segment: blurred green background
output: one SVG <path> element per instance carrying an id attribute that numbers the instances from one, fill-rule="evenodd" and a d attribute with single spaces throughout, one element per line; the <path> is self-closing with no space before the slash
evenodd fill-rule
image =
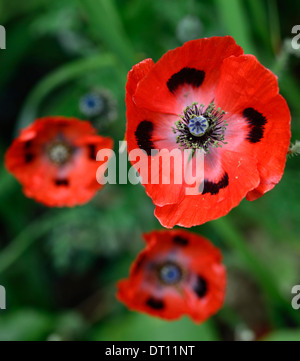
<path id="1" fill-rule="evenodd" d="M 87 205 L 70 209 L 48 209 L 23 196 L 19 183 L 4 169 L 2 160 L 0 173 L 0 284 L 7 288 L 7 310 L 0 310 L 0 340 L 250 340 L 257 339 L 280 340 L 300 340 L 300 310 L 293 310 L 291 288 L 300 282 L 300 213 L 299 190 L 300 182 L 299 157 L 290 157 L 283 180 L 274 190 L 252 203 L 244 201 L 226 217 L 191 230 L 205 235 L 222 249 L 228 270 L 228 289 L 225 306 L 217 315 L 203 325 L 196 325 L 187 318 L 171 323 L 129 311 L 115 299 L 115 281 L 127 276 L 130 264 L 143 246 L 140 234 L 161 227 L 153 215 L 154 206 L 141 186 L 123 185 L 107 186 Z M 147 57 L 157 60 L 168 50 L 192 39 L 217 35 L 232 35 L 247 53 L 255 54 L 262 63 L 278 75 L 281 92 L 288 101 L 292 114 L 293 141 L 300 138 L 300 54 L 291 47 L 291 28 L 300 22 L 300 3 L 293 0 L 76 0 L 0 0 L 0 24 L 7 28 L 7 50 L 0 50 L 0 150 L 2 159 L 5 151 L 20 129 L 42 115 L 61 115 L 88 118 L 80 105 L 83 95 L 98 91 L 105 105 L 99 114 L 90 119 L 101 132 L 114 138 L 117 150 L 119 140 L 124 139 L 125 121 L 124 91 L 127 73 L 134 64 Z"/>

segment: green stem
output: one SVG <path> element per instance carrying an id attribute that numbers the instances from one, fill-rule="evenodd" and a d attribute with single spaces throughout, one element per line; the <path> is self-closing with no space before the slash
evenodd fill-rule
<path id="1" fill-rule="evenodd" d="M 226 1 L 222 0 L 215 0 L 219 11 L 219 15 L 223 22 L 227 34 L 233 36 L 239 45 L 243 47 L 245 53 L 256 54 L 255 49 L 251 37 L 251 29 L 249 25 L 248 18 L 245 11 L 244 4 L 239 0 L 230 0 Z"/>
<path id="2" fill-rule="evenodd" d="M 281 90 L 283 94 L 286 98 L 290 106 L 292 113 L 293 111 L 296 115 L 300 114 L 300 109 L 299 94 L 300 88 L 297 79 L 288 71 L 286 71 L 284 75 L 285 76 L 280 77 L 279 80 L 279 85 Z M 294 122 L 296 120 L 294 116 L 293 118 Z M 299 118 L 296 119 L 299 120 Z"/>
<path id="3" fill-rule="evenodd" d="M 281 51 L 277 56 L 275 62 L 271 69 L 278 77 L 281 77 L 286 69 L 287 69 L 290 56 L 290 55 L 283 47 Z"/>
<path id="4" fill-rule="evenodd" d="M 59 86 L 82 75 L 87 72 L 107 67 L 117 70 L 122 82 L 124 78 L 125 80 L 126 72 L 122 67 L 113 55 L 107 54 L 103 54 L 78 60 L 68 64 L 60 68 L 44 78 L 41 81 L 33 90 L 28 97 L 19 117 L 18 126 L 19 129 L 25 127 L 29 124 L 37 117 L 38 109 L 44 98 L 52 91 Z"/>
<path id="5" fill-rule="evenodd" d="M 270 38 L 269 31 L 267 13 L 264 4 L 264 2 L 260 0 L 247 0 L 248 8 L 249 6 L 250 13 L 252 13 L 252 20 L 255 21 L 251 23 L 252 27 L 256 29 L 260 36 L 264 44 L 268 51 L 271 50 Z"/>
<path id="6" fill-rule="evenodd" d="M 280 20 L 278 11 L 277 2 L 276 0 L 268 0 L 269 16 L 270 35 L 274 54 L 277 54 L 280 48 L 281 40 L 280 24 Z"/>
<path id="7" fill-rule="evenodd" d="M 270 302 L 276 307 L 279 307 L 291 316 L 298 325 L 300 325 L 300 314 L 292 308 L 290 302 L 283 297 L 272 275 L 264 264 L 260 262 L 256 255 L 249 248 L 246 241 L 236 228 L 232 225 L 227 216 L 217 220 L 214 223 L 215 229 L 225 241 L 230 248 L 237 254 L 254 277 L 261 286 L 262 290 L 266 293 Z"/>
<path id="8" fill-rule="evenodd" d="M 87 17 L 91 32 L 95 39 L 104 43 L 112 52 L 118 56 L 121 62 L 129 69 L 133 66 L 135 59 L 135 54 L 130 41 L 125 32 L 116 7 L 114 0 L 78 0 L 80 8 L 81 8 Z"/>

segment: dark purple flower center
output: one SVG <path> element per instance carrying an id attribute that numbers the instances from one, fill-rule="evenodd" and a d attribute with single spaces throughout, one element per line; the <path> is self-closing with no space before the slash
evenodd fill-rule
<path id="1" fill-rule="evenodd" d="M 213 102 L 206 108 L 201 103 L 200 107 L 196 102 L 184 109 L 183 113 L 180 117 L 181 119 L 175 123 L 175 127 L 173 127 L 173 131 L 177 136 L 176 140 L 180 148 L 185 149 L 190 149 L 195 150 L 200 149 L 204 150 L 205 154 L 210 153 L 210 148 L 217 148 L 222 146 L 222 144 L 226 144 L 225 139 L 225 132 L 227 124 L 223 118 L 225 113 L 220 108 L 216 109 Z"/>

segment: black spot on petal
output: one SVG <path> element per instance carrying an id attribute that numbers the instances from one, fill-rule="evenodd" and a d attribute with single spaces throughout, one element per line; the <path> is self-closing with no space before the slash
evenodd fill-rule
<path id="1" fill-rule="evenodd" d="M 205 72 L 201 70 L 198 70 L 194 68 L 185 67 L 182 69 L 177 73 L 173 74 L 167 82 L 167 86 L 170 91 L 170 92 L 174 94 L 178 87 L 182 85 L 186 84 L 190 85 L 194 87 L 200 87 L 204 80 L 205 76 Z"/>
<path id="2" fill-rule="evenodd" d="M 204 188 L 202 193 L 203 195 L 209 193 L 212 195 L 216 195 L 219 193 L 220 189 L 222 189 L 226 188 L 229 184 L 229 178 L 227 173 L 225 172 L 223 176 L 220 181 L 216 183 L 205 180 L 204 183 Z"/>
<path id="3" fill-rule="evenodd" d="M 174 243 L 181 246 L 187 246 L 189 242 L 188 239 L 185 238 L 180 236 L 175 236 L 173 240 Z"/>
<path id="4" fill-rule="evenodd" d="M 24 149 L 27 150 L 30 148 L 31 148 L 32 144 L 32 141 L 26 141 L 24 145 Z"/>
<path id="5" fill-rule="evenodd" d="M 264 127 L 267 122 L 267 120 L 263 115 L 253 108 L 246 108 L 243 112 L 243 116 L 246 120 L 250 126 L 250 130 L 246 139 L 252 143 L 257 143 L 263 138 L 265 127 Z"/>
<path id="6" fill-rule="evenodd" d="M 25 163 L 30 163 L 34 160 L 35 156 L 31 153 L 25 153 Z"/>
<path id="7" fill-rule="evenodd" d="M 149 121 L 145 120 L 138 125 L 135 134 L 139 148 L 143 150 L 150 156 L 151 154 L 151 150 L 154 149 L 154 145 L 151 139 L 152 138 L 153 128 L 153 123 Z"/>
<path id="8" fill-rule="evenodd" d="M 253 127 L 249 133 L 247 137 L 247 141 L 248 140 L 252 143 L 258 143 L 263 137 L 264 131 L 265 130 L 260 127 Z"/>
<path id="9" fill-rule="evenodd" d="M 165 306 L 163 301 L 158 299 L 155 299 L 151 297 L 151 298 L 148 299 L 146 303 L 147 305 L 148 306 L 156 310 L 160 310 L 164 309 Z"/>
<path id="10" fill-rule="evenodd" d="M 135 268 L 137 272 L 143 265 L 146 259 L 146 255 L 144 254 L 142 255 L 138 258 Z"/>
<path id="11" fill-rule="evenodd" d="M 207 283 L 201 276 L 197 276 L 197 278 L 196 283 L 194 287 L 194 291 L 197 295 L 200 298 L 204 298 L 207 293 Z"/>
<path id="12" fill-rule="evenodd" d="M 55 182 L 56 185 L 59 186 L 69 186 L 69 181 L 66 179 L 56 179 Z"/>
<path id="13" fill-rule="evenodd" d="M 96 146 L 92 144 L 90 144 L 89 146 L 88 144 L 89 159 L 94 160 L 96 160 L 96 154 L 97 156 L 96 152 L 97 154 L 96 150 Z"/>

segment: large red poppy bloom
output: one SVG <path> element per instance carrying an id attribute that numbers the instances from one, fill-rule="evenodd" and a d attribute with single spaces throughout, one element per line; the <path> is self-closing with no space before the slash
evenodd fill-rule
<path id="1" fill-rule="evenodd" d="M 96 181 L 96 172 L 99 165 L 96 161 L 96 155 L 99 150 L 105 148 L 111 149 L 113 145 L 112 139 L 96 135 L 96 131 L 89 122 L 84 122 L 74 118 L 57 116 L 38 119 L 28 127 L 24 129 L 8 150 L 5 157 L 5 163 L 7 168 L 20 182 L 26 195 L 48 206 L 66 206 L 70 207 L 88 202 L 102 186 Z"/>
<path id="2" fill-rule="evenodd" d="M 235 42 L 233 38 L 226 36 L 189 41 L 181 47 L 168 52 L 155 64 L 151 59 L 147 59 L 134 66 L 128 75 L 126 90 L 127 120 L 126 138 L 128 142 L 128 151 L 139 148 L 144 150 L 151 159 L 155 158 L 151 153 L 151 149 L 159 150 L 164 149 L 200 149 L 204 154 L 204 175 L 200 181 L 203 187 L 197 195 L 186 195 L 186 184 L 161 184 L 145 184 L 146 191 L 156 205 L 155 214 L 163 226 L 170 228 L 177 224 L 186 227 L 198 225 L 225 215 L 245 197 L 249 200 L 255 200 L 274 187 L 282 177 L 290 141 L 290 113 L 285 100 L 279 93 L 277 78 L 273 73 L 261 65 L 253 55 L 243 55 L 243 51 Z M 160 169 L 160 176 L 164 177 L 164 170 Z M 195 156 L 189 164 L 193 164 Z M 176 168 L 184 165 L 176 164 Z"/>
<path id="3" fill-rule="evenodd" d="M 147 313 L 164 319 L 173 320 L 177 319 L 184 315 L 188 315 L 196 322 L 203 322 L 218 311 L 222 306 L 224 300 L 226 284 L 226 272 L 224 267 L 221 263 L 222 257 L 220 252 L 206 239 L 198 235 L 181 230 L 174 230 L 170 231 L 154 231 L 143 236 L 148 246 L 139 255 L 137 259 L 132 265 L 129 279 L 123 280 L 118 283 L 118 299 L 131 309 Z"/>

